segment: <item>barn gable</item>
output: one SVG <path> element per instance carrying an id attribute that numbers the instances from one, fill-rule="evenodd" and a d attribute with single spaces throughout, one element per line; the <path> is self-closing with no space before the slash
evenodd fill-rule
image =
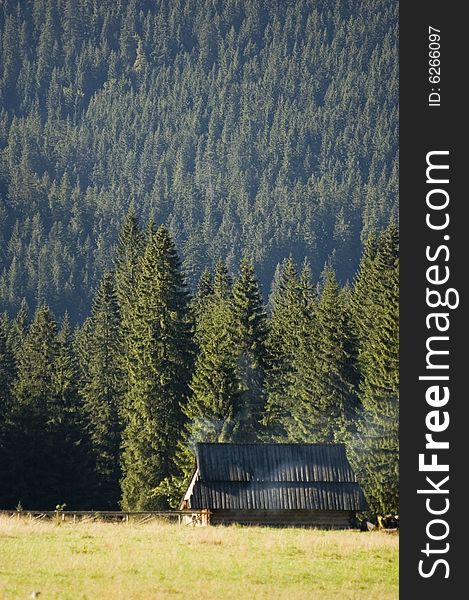
<path id="1" fill-rule="evenodd" d="M 295 513 L 303 519 L 312 519 L 320 516 L 322 521 L 329 516 L 341 513 L 341 522 L 348 521 L 351 515 L 367 509 L 366 500 L 347 459 L 344 444 L 205 444 L 196 445 L 197 469 L 184 498 L 185 505 L 194 509 L 207 509 L 215 514 L 232 516 L 229 520 L 256 520 L 255 515 L 262 515 L 284 520 Z M 239 515 L 246 513 L 242 519 L 233 517 Z"/>

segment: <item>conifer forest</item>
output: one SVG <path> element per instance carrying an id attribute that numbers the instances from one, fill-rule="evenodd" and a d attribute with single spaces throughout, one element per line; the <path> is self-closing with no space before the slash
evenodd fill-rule
<path id="1" fill-rule="evenodd" d="M 70 510 L 156 510 L 177 506 L 194 466 L 194 442 L 343 442 L 373 514 L 397 513 L 398 501 L 399 230 L 398 225 L 398 2 L 394 0 L 4 0 L 0 5 L 0 508 L 53 509 L 64 502 Z"/>

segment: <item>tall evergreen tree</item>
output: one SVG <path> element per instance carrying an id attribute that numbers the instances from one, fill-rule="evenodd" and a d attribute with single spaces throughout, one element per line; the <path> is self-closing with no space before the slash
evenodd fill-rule
<path id="1" fill-rule="evenodd" d="M 266 343 L 268 330 L 266 314 L 259 285 L 256 279 L 252 263 L 245 258 L 241 264 L 240 271 L 233 287 L 232 309 L 233 313 L 233 344 L 236 354 L 236 359 L 241 387 L 241 413 L 238 417 L 239 421 L 236 428 L 238 441 L 256 441 L 265 402 L 265 377 L 267 365 L 267 356 Z"/>
<path id="2" fill-rule="evenodd" d="M 197 315 L 203 311 L 209 298 L 214 292 L 214 285 L 213 276 L 209 269 L 205 269 L 202 273 L 197 284 L 196 290 L 193 299 L 192 304 L 195 316 L 197 319 Z"/>
<path id="3" fill-rule="evenodd" d="M 55 383 L 55 362 L 57 355 L 57 325 L 47 305 L 42 305 L 36 311 L 32 322 L 19 350 L 18 361 L 18 376 L 14 388 L 16 402 L 18 409 L 24 409 L 45 422 L 49 421 L 49 414 L 53 415 L 57 406 L 57 396 L 53 392 L 57 389 Z"/>
<path id="4" fill-rule="evenodd" d="M 15 374 L 15 363 L 14 356 L 8 343 L 8 337 L 9 321 L 7 315 L 0 316 L 0 431 L 6 415 L 10 408 L 10 403 L 11 387 Z"/>
<path id="5" fill-rule="evenodd" d="M 134 304 L 133 317 L 130 322 L 128 352 L 126 363 L 128 386 L 124 402 L 124 422 L 122 464 L 123 471 L 122 490 L 122 508 L 135 510 L 162 507 L 166 501 L 158 495 L 157 486 L 175 471 L 174 456 L 183 421 L 181 407 L 185 402 L 189 392 L 188 383 L 191 374 L 192 356 L 191 326 L 188 311 L 188 297 L 175 248 L 166 228 L 161 226 L 149 236 L 137 281 Z"/>
<path id="6" fill-rule="evenodd" d="M 231 296 L 232 288 L 232 279 L 229 273 L 225 262 L 219 258 L 218 258 L 216 262 L 215 267 L 212 286 L 214 296 L 219 299 L 226 299 Z"/>
<path id="7" fill-rule="evenodd" d="M 198 318 L 196 333 L 198 352 L 193 376 L 190 385 L 193 393 L 183 411 L 189 419 L 190 443 L 198 441 L 213 442 L 226 442 L 235 440 L 235 431 L 239 424 L 240 412 L 242 405 L 240 395 L 240 383 L 233 338 L 234 317 L 230 301 L 226 299 L 213 297 L 209 300 L 204 312 Z"/>
<path id="8" fill-rule="evenodd" d="M 38 308 L 18 355 L 18 372 L 13 388 L 14 400 L 12 416 L 15 426 L 11 436 L 9 449 L 12 468 L 12 482 L 10 490 L 10 504 L 20 501 L 25 506 L 40 506 L 54 508 L 57 503 L 66 502 L 71 508 L 83 506 L 85 502 L 83 484 L 87 474 L 84 470 L 84 458 L 79 447 L 80 443 L 79 431 L 75 428 L 73 419 L 74 407 L 70 405 L 73 395 L 69 394 L 70 370 L 63 370 L 68 361 L 63 359 L 68 354 L 66 332 L 58 336 L 57 326 L 47 306 L 43 305 Z"/>
<path id="9" fill-rule="evenodd" d="M 23 299 L 17 314 L 12 321 L 8 331 L 8 344 L 15 356 L 17 355 L 24 342 L 28 326 L 28 318 L 29 310 L 25 299 Z"/>
<path id="10" fill-rule="evenodd" d="M 0 483 L 0 506 L 7 506 L 7 487 L 11 482 L 11 476 L 8 465 L 8 453 L 10 442 L 10 430 L 12 425 L 11 418 L 11 389 L 15 374 L 15 363 L 13 354 L 8 345 L 7 338 L 8 319 L 5 314 L 0 320 Z"/>
<path id="11" fill-rule="evenodd" d="M 195 338 L 197 353 L 193 375 L 190 382 L 191 394 L 183 410 L 187 419 L 181 436 L 179 440 L 176 455 L 177 472 L 174 476 L 165 480 L 161 487 L 173 506 L 177 506 L 180 497 L 193 472 L 194 464 L 194 443 L 199 442 L 231 442 L 239 439 L 239 429 L 245 422 L 242 418 L 241 385 L 235 345 L 235 321 L 232 298 L 231 279 L 224 263 L 218 259 L 213 276 L 207 269 L 201 276 L 193 303 L 195 320 Z"/>
<path id="12" fill-rule="evenodd" d="M 27 324 L 27 313 L 26 304 L 24 300 L 16 317 L 10 322 L 6 312 L 0 317 L 0 506 L 14 506 L 14 500 L 12 492 L 16 483 L 16 468 L 18 445 L 15 434 L 18 427 L 19 412 L 15 410 L 15 404 L 13 388 L 17 373 L 17 358 L 20 352 L 26 334 Z"/>
<path id="13" fill-rule="evenodd" d="M 268 371 L 266 383 L 268 397 L 263 421 L 268 429 L 268 437 L 272 436 L 278 439 L 285 439 L 295 427 L 292 421 L 292 410 L 298 398 L 294 383 L 298 378 L 296 360 L 299 345 L 303 344 L 304 337 L 309 335 L 312 325 L 312 313 L 311 308 L 313 300 L 312 290 L 298 276 L 293 259 L 290 257 L 285 263 L 281 271 L 278 283 L 271 298 L 272 308 L 269 333 L 267 342 L 268 354 Z"/>
<path id="14" fill-rule="evenodd" d="M 364 348 L 371 332 L 373 325 L 370 319 L 370 311 L 373 311 L 376 301 L 374 285 L 372 279 L 374 275 L 374 263 L 378 249 L 378 237 L 374 229 L 370 234 L 365 242 L 363 251 L 354 281 L 353 290 L 350 300 L 350 308 L 352 315 L 352 322 L 357 337 L 359 338 L 361 347 Z"/>
<path id="15" fill-rule="evenodd" d="M 320 442 L 332 442 L 343 441 L 347 430 L 352 424 L 357 405 L 356 349 L 353 342 L 350 322 L 335 274 L 331 266 L 327 266 L 323 275 L 322 293 L 315 309 L 313 325 L 308 335 L 301 338 L 296 359 L 296 379 L 294 386 L 298 400 L 292 408 L 292 415 L 295 425 L 291 436 L 299 441 Z"/>
<path id="16" fill-rule="evenodd" d="M 53 392 L 56 400 L 53 413 L 49 408 L 49 418 L 51 426 L 50 439 L 54 441 L 57 454 L 54 458 L 56 475 L 64 489 L 64 495 L 68 497 L 69 508 L 76 507 L 91 508 L 91 504 L 94 467 L 90 455 L 90 445 L 84 422 L 78 388 L 79 382 L 78 377 L 79 368 L 77 358 L 73 349 L 71 329 L 67 312 L 63 317 L 56 339 L 56 353 L 53 367 L 52 378 L 54 387 Z"/>
<path id="17" fill-rule="evenodd" d="M 172 506 L 177 507 L 184 489 L 193 473 L 194 465 L 194 447 L 196 442 L 231 442 L 240 440 L 239 427 L 246 422 L 242 419 L 243 413 L 243 404 L 241 398 L 241 386 L 235 348 L 233 343 L 234 317 L 232 306 L 229 298 L 220 298 L 213 294 L 206 296 L 203 306 L 196 311 L 197 318 L 195 335 L 198 351 L 190 386 L 192 393 L 182 409 L 187 419 L 179 441 L 175 456 L 177 471 L 172 477 L 166 479 L 161 486 L 161 492 L 167 496 Z"/>
<path id="18" fill-rule="evenodd" d="M 131 205 L 125 218 L 121 228 L 115 261 L 115 281 L 116 293 L 124 329 L 125 336 L 127 324 L 131 318 L 133 310 L 134 296 L 136 289 L 138 277 L 139 266 L 143 251 L 144 243 L 144 237 L 136 216 L 134 205 Z"/>
<path id="19" fill-rule="evenodd" d="M 97 481 L 97 488 L 94 500 L 99 508 L 117 509 L 120 497 L 120 481 L 121 475 L 120 464 L 121 420 L 123 388 L 123 379 L 121 354 L 122 346 L 119 310 L 112 273 L 105 273 L 95 296 L 91 316 L 83 328 L 81 344 L 82 350 L 82 379 L 80 389 L 85 416 L 86 429 L 91 440 Z"/>
<path id="20" fill-rule="evenodd" d="M 62 321 L 61 326 L 56 339 L 57 343 L 57 351 L 55 359 L 53 380 L 55 391 L 62 407 L 66 407 L 74 411 L 77 406 L 77 366 L 75 358 L 73 354 L 70 323 L 68 313 L 66 313 Z"/>
<path id="21" fill-rule="evenodd" d="M 399 308 L 399 235 L 397 226 L 393 222 L 381 233 L 375 260 L 369 261 L 365 255 L 366 263 L 361 271 L 356 293 L 360 293 L 361 280 L 366 277 L 370 301 L 367 327 L 361 322 L 361 333 L 359 355 L 362 378 L 360 389 L 360 397 L 363 407 L 357 435 L 350 444 L 350 455 L 356 466 L 358 475 L 367 495 L 371 509 L 377 514 L 395 513 L 398 509 L 399 437 L 398 433 L 399 405 L 398 380 L 399 350 L 398 322 Z"/>

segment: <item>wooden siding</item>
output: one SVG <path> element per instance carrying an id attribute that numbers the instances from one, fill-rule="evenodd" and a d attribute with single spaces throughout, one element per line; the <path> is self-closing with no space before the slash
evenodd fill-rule
<path id="1" fill-rule="evenodd" d="M 298 527 L 312 527 L 320 529 L 347 529 L 352 527 L 354 514 L 353 512 L 345 511 L 312 511 L 290 510 L 281 511 L 269 510 L 264 511 L 256 510 L 245 511 L 239 510 L 216 510 L 211 512 L 210 523 L 214 525 L 219 524 L 223 524 L 227 525 L 235 523 L 247 525 L 265 525 L 283 527 L 293 526 Z"/>
<path id="2" fill-rule="evenodd" d="M 292 524 L 298 520 L 312 526 L 349 527 L 350 515 L 368 508 L 363 492 L 347 459 L 344 444 L 215 444 L 201 443 L 196 445 L 197 470 L 184 497 L 181 508 L 199 510 L 205 509 L 216 515 L 214 523 L 219 519 L 229 522 L 269 522 L 279 520 L 279 524 L 289 520 Z"/>

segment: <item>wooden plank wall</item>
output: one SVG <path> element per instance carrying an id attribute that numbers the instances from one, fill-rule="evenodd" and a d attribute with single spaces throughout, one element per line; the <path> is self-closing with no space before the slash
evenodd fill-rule
<path id="1" fill-rule="evenodd" d="M 348 511 L 303 511 L 299 510 L 279 511 L 270 510 L 264 511 L 252 510 L 248 511 L 234 510 L 212 510 L 210 520 L 211 524 L 231 524 L 236 523 L 249 525 L 250 524 L 254 525 L 259 524 L 263 525 L 313 527 L 327 529 L 348 529 L 352 527 L 354 514 Z"/>

